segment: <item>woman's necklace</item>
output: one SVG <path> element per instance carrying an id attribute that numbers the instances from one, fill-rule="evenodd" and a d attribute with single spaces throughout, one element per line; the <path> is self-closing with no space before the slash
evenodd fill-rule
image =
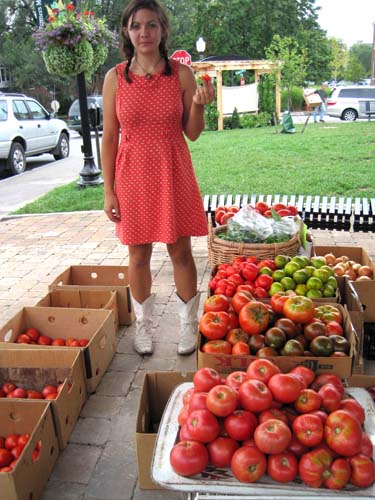
<path id="1" fill-rule="evenodd" d="M 160 57 L 160 58 L 154 66 L 153 65 L 150 71 L 147 71 L 141 64 L 138 60 L 136 56 L 134 59 L 137 65 L 142 69 L 145 74 L 146 81 L 147 80 L 151 80 L 155 71 L 159 64 L 162 59 L 162 57 Z"/>

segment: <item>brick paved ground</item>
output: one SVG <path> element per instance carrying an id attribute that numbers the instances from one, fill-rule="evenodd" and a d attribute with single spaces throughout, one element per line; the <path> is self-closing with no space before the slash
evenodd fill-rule
<path id="1" fill-rule="evenodd" d="M 136 409 L 144 372 L 148 370 L 186 370 L 195 369 L 195 356 L 181 357 L 176 354 L 177 335 L 176 326 L 178 322 L 173 284 L 172 268 L 164 245 L 157 244 L 154 249 L 152 264 L 154 279 L 154 290 L 157 294 L 157 305 L 154 318 L 155 332 L 155 353 L 151 356 L 143 358 L 132 351 L 133 326 L 121 329 L 118 336 L 117 352 L 96 393 L 90 397 L 83 409 L 67 447 L 60 455 L 44 494 L 42 500 L 77 500 L 178 499 L 183 498 L 182 494 L 164 491 L 147 491 L 138 489 L 134 441 Z M 99 265 L 127 265 L 127 249 L 119 244 L 114 236 L 112 225 L 101 212 L 85 212 L 81 213 L 38 215 L 0 220 L 0 326 L 23 306 L 32 305 L 48 292 L 48 286 L 59 273 L 70 265 L 88 264 Z M 375 256 L 375 236 L 371 233 L 356 233 L 314 230 L 314 243 L 324 245 L 359 246 L 364 248 L 371 256 Z M 209 275 L 206 238 L 196 238 L 193 242 L 193 249 L 198 269 L 200 290 L 205 294 Z"/>

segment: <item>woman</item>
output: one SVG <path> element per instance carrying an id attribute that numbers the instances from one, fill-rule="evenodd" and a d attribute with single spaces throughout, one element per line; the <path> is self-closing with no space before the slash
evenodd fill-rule
<path id="1" fill-rule="evenodd" d="M 153 242 L 165 242 L 173 267 L 181 327 L 178 354 L 187 354 L 195 351 L 199 300 L 197 289 L 197 273 L 191 250 L 191 236 L 202 236 L 207 234 L 206 218 L 184 134 L 192 141 L 196 140 L 204 129 L 204 106 L 214 100 L 214 90 L 210 81 L 198 88 L 191 69 L 167 57 L 169 22 L 164 9 L 157 0 L 132 0 L 123 13 L 121 27 L 121 48 L 126 60 L 106 73 L 103 90 L 103 104 L 104 122 L 102 142 L 102 156 L 105 198 L 104 209 L 109 219 L 116 223 L 116 233 L 121 242 L 129 247 L 129 281 L 137 320 L 134 347 L 139 354 L 152 354 L 152 317 L 155 295 L 151 293 L 152 281 L 150 265 Z"/>

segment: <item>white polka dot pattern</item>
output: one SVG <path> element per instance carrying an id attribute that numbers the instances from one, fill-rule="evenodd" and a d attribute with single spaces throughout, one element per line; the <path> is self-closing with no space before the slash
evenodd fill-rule
<path id="1" fill-rule="evenodd" d="M 131 73 L 132 83 L 127 83 L 124 77 L 125 62 L 117 65 L 118 81 L 116 99 L 116 110 L 121 128 L 121 138 L 116 163 L 115 187 L 120 206 L 121 221 L 116 224 L 116 233 L 122 243 L 130 245 L 156 242 L 173 243 L 181 236 L 203 236 L 207 234 L 207 222 L 188 147 L 182 131 L 182 117 L 183 111 L 182 92 L 178 75 L 178 61 L 171 60 L 173 72 L 172 76 L 166 76 L 161 73 L 154 75 L 151 81 L 142 76 Z"/>

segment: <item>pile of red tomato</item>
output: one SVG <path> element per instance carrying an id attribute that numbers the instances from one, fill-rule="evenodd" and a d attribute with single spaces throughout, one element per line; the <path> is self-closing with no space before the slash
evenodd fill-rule
<path id="1" fill-rule="evenodd" d="M 287 292 L 278 292 L 270 298 L 270 303 L 265 303 L 254 299 L 249 292 L 240 290 L 231 297 L 221 294 L 215 294 L 208 297 L 205 301 L 203 314 L 200 319 L 199 328 L 205 342 L 202 346 L 202 351 L 206 353 L 242 355 L 254 354 L 261 357 L 282 355 L 289 356 L 347 356 L 350 352 L 350 341 L 344 337 L 343 318 L 341 310 L 333 304 L 325 304 L 317 305 L 310 299 L 304 296 L 292 295 Z"/>
<path id="2" fill-rule="evenodd" d="M 30 438 L 30 434 L 10 434 L 5 437 L 0 436 L 0 472 L 11 472 L 17 463 L 17 461 L 22 454 L 23 450 Z M 38 459 L 41 447 L 41 442 L 39 441 L 36 446 L 32 454 L 32 460 L 35 461 Z"/>
<path id="3" fill-rule="evenodd" d="M 276 203 L 271 206 L 266 203 L 267 202 L 259 201 L 255 205 L 254 209 L 266 218 L 272 217 L 272 211 L 274 211 L 277 215 L 281 217 L 288 216 L 294 216 L 298 215 L 298 209 L 293 205 L 286 205 L 282 203 Z M 239 211 L 239 207 L 235 205 L 225 206 L 220 204 L 215 210 L 215 221 L 218 225 L 222 225 L 227 224 L 228 220 L 236 213 Z"/>
<path id="4" fill-rule="evenodd" d="M 241 482 L 252 483 L 258 481 L 266 474 L 276 481 L 282 483 L 292 482 L 298 477 L 307 486 L 316 488 L 343 489 L 348 483 L 361 488 L 371 487 L 375 480 L 375 467 L 372 459 L 373 447 L 371 440 L 364 430 L 365 410 L 357 400 L 346 394 L 342 381 L 335 374 L 323 374 L 316 376 L 308 367 L 298 366 L 284 374 L 271 360 L 259 358 L 253 361 L 248 367 L 246 372 L 238 371 L 232 372 L 223 379 L 217 371 L 207 367 L 199 369 L 195 374 L 193 387 L 183 394 L 183 405 L 178 416 L 179 440 L 170 451 L 170 464 L 177 474 L 188 477 L 201 473 L 209 463 L 218 468 L 230 468 L 235 478 Z"/>
<path id="5" fill-rule="evenodd" d="M 41 334 L 36 328 L 30 327 L 16 337 L 15 343 L 36 345 L 53 346 L 80 347 L 84 347 L 88 345 L 89 341 L 88 339 L 77 339 L 72 337 L 68 337 L 67 339 L 62 338 L 58 338 L 54 339 L 49 336 Z"/>
<path id="6" fill-rule="evenodd" d="M 45 386 L 39 391 L 32 389 L 25 389 L 9 381 L 4 383 L 0 387 L 0 398 L 12 398 L 43 399 L 47 400 L 56 399 L 61 390 L 63 386 L 63 382 L 57 385 L 49 384 Z"/>

